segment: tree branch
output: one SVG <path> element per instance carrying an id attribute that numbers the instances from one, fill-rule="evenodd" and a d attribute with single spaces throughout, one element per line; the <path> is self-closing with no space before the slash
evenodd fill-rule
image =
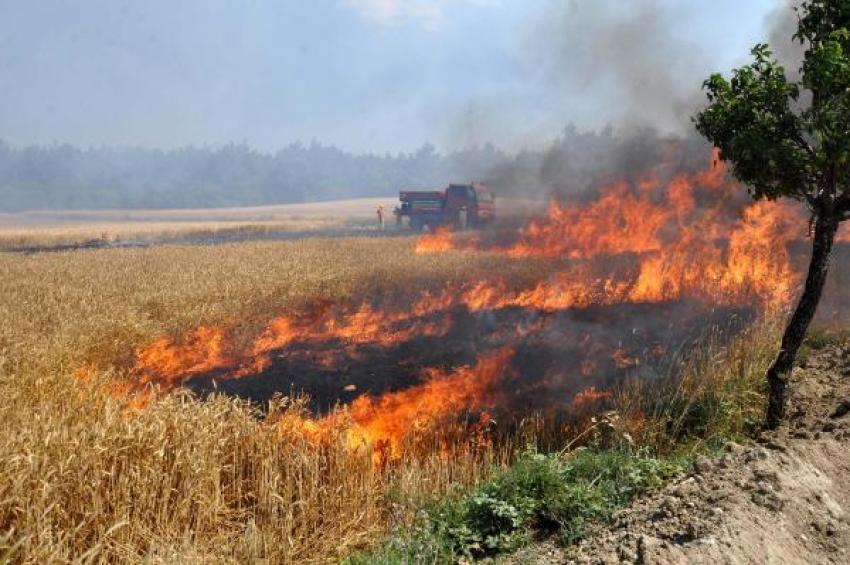
<path id="1" fill-rule="evenodd" d="M 801 148 L 808 154 L 810 158 L 815 159 L 816 155 L 814 148 L 808 143 L 799 131 L 797 131 L 792 135 L 791 139 Z"/>

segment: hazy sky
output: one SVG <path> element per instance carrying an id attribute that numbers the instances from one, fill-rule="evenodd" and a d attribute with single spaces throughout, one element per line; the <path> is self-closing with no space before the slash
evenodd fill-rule
<path id="1" fill-rule="evenodd" d="M 489 141 L 510 149 L 541 143 L 571 121 L 583 128 L 651 123 L 673 130 L 680 117 L 665 98 L 669 90 L 695 91 L 707 72 L 740 63 L 751 45 L 765 37 L 765 18 L 781 0 L 47 0 L 0 0 L 0 138 L 14 145 L 59 141 L 82 145 L 120 144 L 159 147 L 244 141 L 268 151 L 294 141 L 315 139 L 357 151 L 407 151 L 429 140 L 442 149 Z M 660 81 L 652 71 L 660 65 L 670 76 Z"/>

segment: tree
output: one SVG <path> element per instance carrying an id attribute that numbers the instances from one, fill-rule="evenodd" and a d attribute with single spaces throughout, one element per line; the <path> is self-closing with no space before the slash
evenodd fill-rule
<path id="1" fill-rule="evenodd" d="M 752 198 L 772 200 L 785 197 L 799 200 L 810 210 L 813 232 L 812 253 L 803 291 L 784 331 L 780 351 L 767 373 L 769 393 L 766 421 L 768 428 L 775 428 L 785 416 L 788 378 L 823 291 L 835 235 L 841 222 L 850 218 L 850 56 L 850 0 L 805 0 L 796 8 L 799 24 L 793 39 L 804 47 L 804 56 L 799 80 L 789 80 L 767 45 L 759 44 L 753 48 L 754 63 L 732 71 L 731 81 L 716 73 L 703 84 L 710 104 L 693 118 L 697 129 L 719 149 L 721 159 L 730 163 L 733 175 L 747 185 Z"/>

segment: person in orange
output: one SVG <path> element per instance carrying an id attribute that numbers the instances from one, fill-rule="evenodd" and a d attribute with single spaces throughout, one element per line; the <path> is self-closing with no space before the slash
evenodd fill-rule
<path id="1" fill-rule="evenodd" d="M 379 230 L 383 231 L 385 226 L 384 215 L 384 207 L 383 205 L 379 205 L 377 209 L 377 215 L 379 227 Z"/>

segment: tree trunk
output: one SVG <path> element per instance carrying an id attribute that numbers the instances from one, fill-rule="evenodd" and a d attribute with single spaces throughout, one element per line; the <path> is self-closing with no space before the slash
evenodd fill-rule
<path id="1" fill-rule="evenodd" d="M 793 367 L 797 353 L 803 342 L 808 328 L 815 314 L 825 283 L 833 244 L 839 223 L 838 217 L 820 217 L 816 219 L 811 260 L 803 292 L 786 328 L 783 337 L 780 351 L 767 373 L 769 393 L 766 424 L 769 429 L 775 429 L 785 417 L 787 396 L 787 381 Z"/>

